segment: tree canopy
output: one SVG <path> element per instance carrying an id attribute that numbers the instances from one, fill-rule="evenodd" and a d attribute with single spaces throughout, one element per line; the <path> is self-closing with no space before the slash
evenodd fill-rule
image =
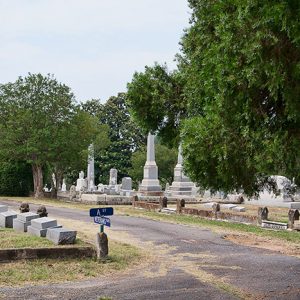
<path id="1" fill-rule="evenodd" d="M 116 96 L 112 96 L 103 105 L 99 100 L 93 99 L 81 105 L 84 110 L 98 119 L 99 124 L 105 124 L 108 128 L 109 145 L 100 151 L 95 151 L 95 158 L 97 174 L 99 176 L 102 183 L 107 183 L 109 178 L 109 170 L 115 167 L 118 171 L 118 177 L 121 178 L 128 175 L 128 171 L 131 166 L 131 157 L 133 152 L 137 150 L 143 145 L 145 144 L 145 137 L 138 126 L 131 119 L 125 100 L 125 93 L 120 93 Z"/>
<path id="2" fill-rule="evenodd" d="M 191 179 L 203 187 L 226 191 L 241 190 L 251 196 L 269 183 L 269 175 L 276 174 L 295 179 L 296 184 L 300 184 L 300 35 L 300 2 L 291 0 L 263 1 L 253 0 L 239 1 L 189 0 L 192 13 L 190 21 L 191 26 L 186 30 L 181 42 L 182 51 L 178 57 L 178 70 L 183 86 L 181 95 L 186 113 L 179 126 L 175 127 L 180 132 L 185 160 L 185 168 Z M 146 127 L 161 130 L 160 123 L 169 112 L 159 101 L 159 92 L 156 98 L 151 97 L 156 93 L 155 87 L 137 80 L 135 74 L 132 81 L 128 86 L 129 104 L 140 102 L 140 106 L 145 105 L 144 122 L 148 123 Z M 136 111 L 136 117 L 139 118 L 139 109 L 132 104 L 132 109 Z M 164 112 L 155 112 L 158 105 Z M 151 121 L 156 117 L 151 114 L 157 114 L 157 123 Z M 161 93 L 164 100 L 166 87 Z M 129 92 L 135 87 L 136 94 Z M 144 77 L 148 74 L 145 70 Z"/>
<path id="3" fill-rule="evenodd" d="M 37 197 L 42 195 L 43 181 L 43 168 L 47 164 L 55 170 L 62 172 L 71 164 L 78 161 L 82 150 L 86 149 L 99 132 L 99 130 L 94 119 L 86 113 L 80 110 L 69 87 L 59 82 L 51 75 L 44 76 L 40 74 L 29 74 L 26 78 L 19 77 L 14 83 L 0 84 L 0 160 L 21 160 L 31 164 L 32 168 L 34 183 L 34 190 Z"/>

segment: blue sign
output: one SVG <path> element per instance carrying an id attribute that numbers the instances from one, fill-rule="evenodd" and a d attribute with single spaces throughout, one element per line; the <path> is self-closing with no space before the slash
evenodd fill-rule
<path id="1" fill-rule="evenodd" d="M 98 224 L 104 225 L 109 227 L 111 226 L 110 219 L 105 217 L 101 217 L 95 216 L 94 218 L 94 222 Z"/>
<path id="2" fill-rule="evenodd" d="M 109 207 L 105 208 L 94 208 L 90 209 L 90 217 L 94 217 L 98 216 L 96 217 L 105 216 L 109 216 L 113 215 L 113 209 L 112 207 Z"/>

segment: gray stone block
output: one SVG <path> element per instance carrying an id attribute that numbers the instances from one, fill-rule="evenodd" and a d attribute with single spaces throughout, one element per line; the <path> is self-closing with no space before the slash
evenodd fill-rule
<path id="1" fill-rule="evenodd" d="M 57 220 L 55 219 L 50 218 L 46 217 L 42 217 L 42 218 L 33 219 L 31 222 L 31 226 L 37 229 L 46 229 L 48 228 L 57 226 Z"/>
<path id="2" fill-rule="evenodd" d="M 8 210 L 8 206 L 6 205 L 0 205 L 0 213 L 5 212 L 9 211 Z"/>
<path id="3" fill-rule="evenodd" d="M 47 231 L 49 228 L 41 229 L 34 227 L 31 225 L 32 226 L 28 226 L 27 231 L 29 234 L 34 235 L 40 237 L 46 237 Z M 61 228 L 62 228 L 61 224 L 56 226 L 50 228 Z"/>
<path id="4" fill-rule="evenodd" d="M 22 213 L 17 216 L 17 219 L 22 222 L 28 222 L 34 219 L 40 218 L 39 217 L 39 215 L 35 213 L 29 212 L 25 212 L 27 213 Z"/>
<path id="5" fill-rule="evenodd" d="M 76 237 L 77 232 L 73 230 L 69 230 L 64 228 L 49 228 L 47 231 L 46 238 L 53 242 L 53 243 L 57 245 L 60 244 L 74 244 Z"/>
<path id="6" fill-rule="evenodd" d="M 13 228 L 13 221 L 16 217 L 17 219 L 17 213 L 13 211 L 6 211 L 8 212 L 4 212 L 0 213 L 0 227 Z"/>
<path id="7" fill-rule="evenodd" d="M 25 222 L 19 220 L 18 217 L 14 219 L 13 220 L 13 229 L 17 231 L 23 232 L 27 232 L 27 227 L 31 225 L 31 221 Z"/>
<path id="8" fill-rule="evenodd" d="M 245 207 L 237 206 L 235 207 L 233 207 L 232 210 L 234 211 L 241 212 L 245 212 L 246 211 Z"/>
<path id="9" fill-rule="evenodd" d="M 232 210 L 236 207 L 238 206 L 234 204 L 222 204 L 220 205 L 222 209 L 225 208 L 223 209 L 228 209 Z"/>
<path id="10" fill-rule="evenodd" d="M 290 204 L 290 209 L 300 209 L 300 202 L 293 202 L 291 203 Z"/>

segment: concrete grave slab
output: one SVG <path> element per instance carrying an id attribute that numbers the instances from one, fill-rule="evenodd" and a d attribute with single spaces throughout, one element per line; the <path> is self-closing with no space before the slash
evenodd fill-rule
<path id="1" fill-rule="evenodd" d="M 290 209 L 300 209 L 300 202 L 293 202 L 291 203 L 290 204 Z"/>
<path id="2" fill-rule="evenodd" d="M 27 227 L 31 225 L 31 221 L 25 222 L 19 220 L 18 217 L 14 219 L 13 220 L 13 229 L 17 231 L 23 232 L 27 232 Z"/>
<path id="3" fill-rule="evenodd" d="M 31 225 L 32 226 L 28 226 L 27 231 L 29 234 L 34 235 L 40 237 L 46 237 L 47 231 L 50 228 L 41 229 L 34 227 Z M 62 226 L 60 225 L 56 225 L 58 226 L 50 227 L 51 228 L 62 228 Z"/>
<path id="4" fill-rule="evenodd" d="M 0 205 L 0 213 L 5 212 L 9 211 L 8 210 L 8 206 L 6 205 Z"/>
<path id="5" fill-rule="evenodd" d="M 0 227 L 13 228 L 13 221 L 16 217 L 17 219 L 17 212 L 13 211 L 8 211 L 0 213 Z"/>
<path id="6" fill-rule="evenodd" d="M 53 243 L 57 245 L 60 244 L 74 244 L 76 237 L 77 232 L 75 230 L 71 230 L 63 228 L 49 228 L 47 231 L 46 238 L 53 242 Z"/>
<path id="7" fill-rule="evenodd" d="M 212 209 L 214 204 L 217 204 L 214 202 L 208 202 L 210 203 L 205 203 L 202 205 L 206 208 Z"/>
<path id="8" fill-rule="evenodd" d="M 232 209 L 238 206 L 234 204 L 220 204 L 221 208 L 224 209 Z"/>
<path id="9" fill-rule="evenodd" d="M 31 221 L 31 226 L 37 229 L 46 229 L 48 228 L 57 226 L 57 220 L 52 218 L 44 217 L 40 218 L 34 219 Z"/>
<path id="10" fill-rule="evenodd" d="M 17 219 L 22 222 L 28 222 L 34 219 L 40 218 L 39 217 L 39 215 L 35 213 L 29 212 L 25 212 L 27 213 L 22 213 L 17 216 Z"/>
<path id="11" fill-rule="evenodd" d="M 232 210 L 238 212 L 245 212 L 246 211 L 245 207 L 237 206 L 235 207 L 233 207 Z"/>

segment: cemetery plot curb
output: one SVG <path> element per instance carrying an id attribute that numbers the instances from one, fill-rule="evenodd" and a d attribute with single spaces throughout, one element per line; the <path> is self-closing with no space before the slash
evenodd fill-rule
<path id="1" fill-rule="evenodd" d="M 0 262 L 6 262 L 15 260 L 30 259 L 42 259 L 49 258 L 53 259 L 58 258 L 73 258 L 92 257 L 96 257 L 96 252 L 94 247 L 88 246 L 87 247 L 83 246 L 78 247 L 74 246 L 64 247 L 40 248 L 30 248 L 8 249 L 0 249 Z"/>

